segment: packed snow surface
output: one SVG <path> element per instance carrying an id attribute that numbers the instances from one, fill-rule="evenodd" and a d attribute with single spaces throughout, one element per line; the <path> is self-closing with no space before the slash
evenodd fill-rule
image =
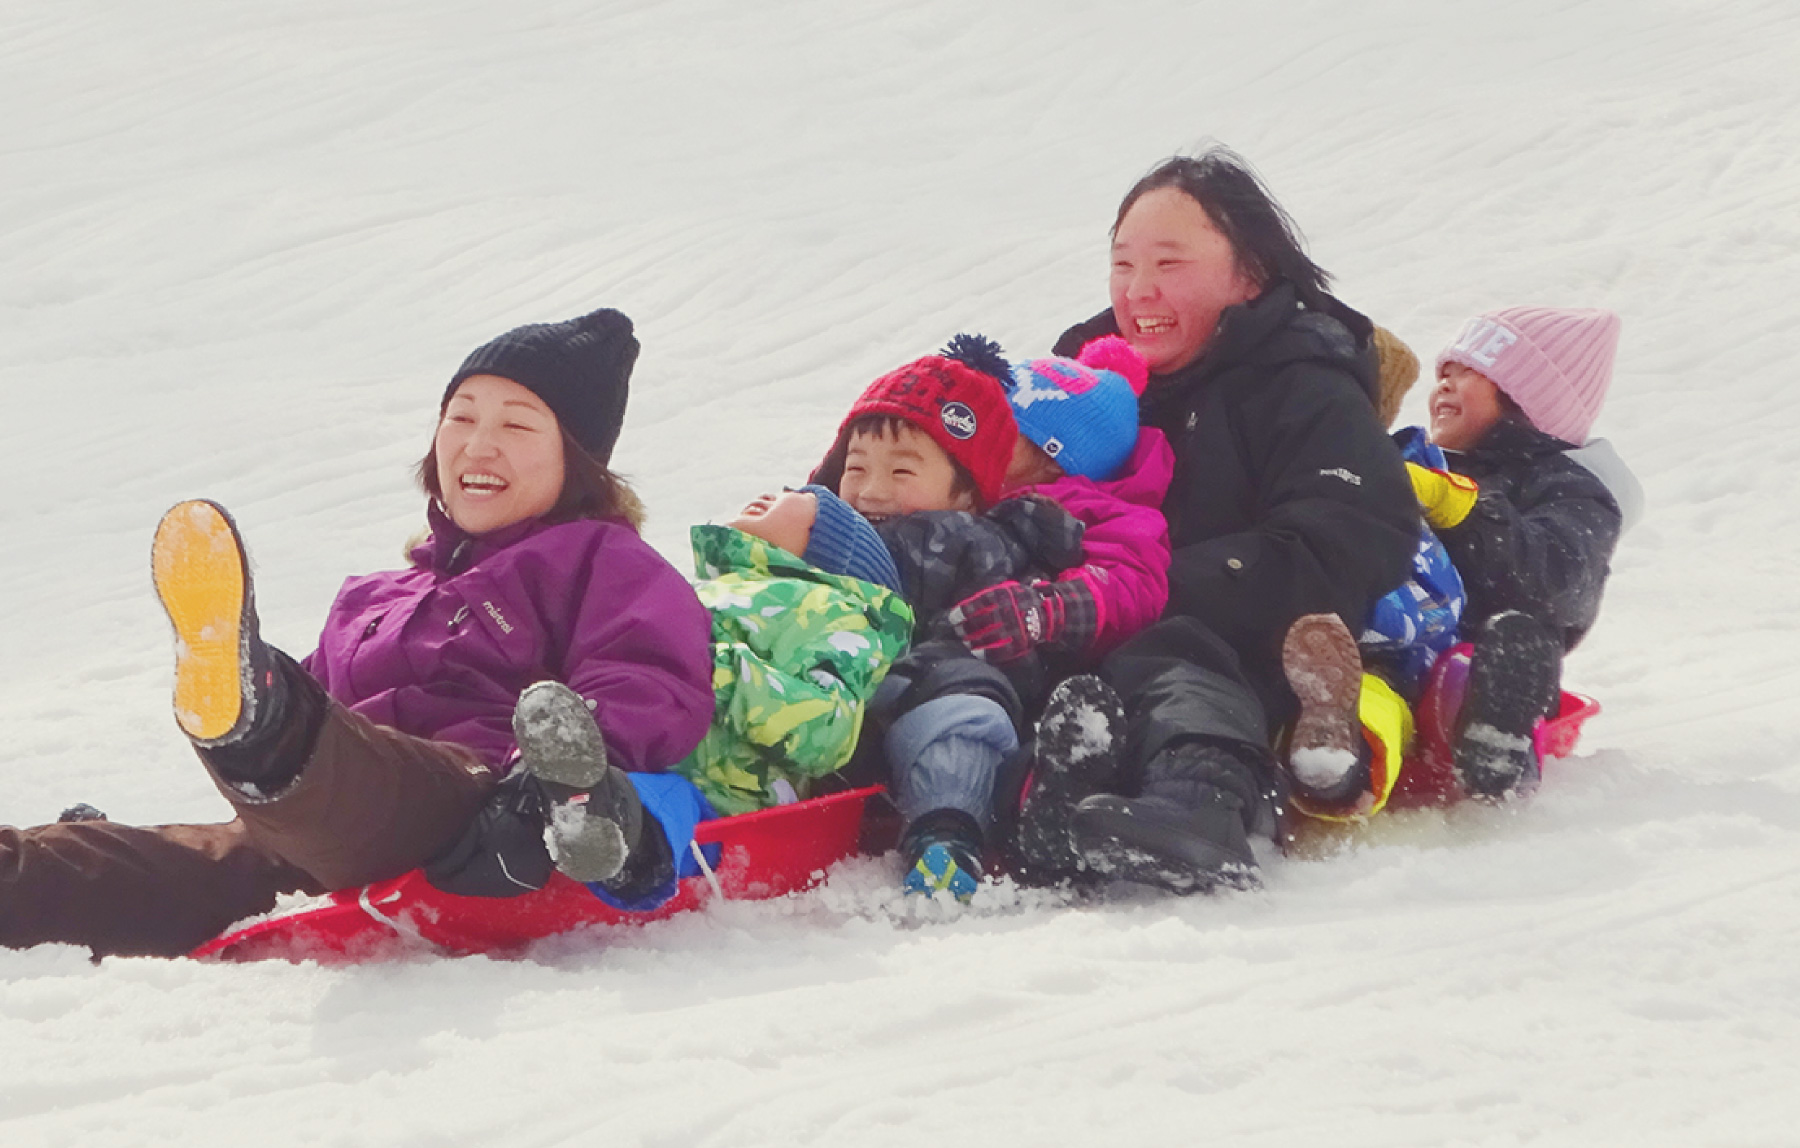
<path id="1" fill-rule="evenodd" d="M 74 1 L 0 6 L 0 452 L 8 476 L 0 561 L 0 819 L 33 825 L 80 800 L 137 823 L 224 816 L 169 716 L 170 640 L 145 559 L 159 513 L 184 497 L 230 506 L 252 550 L 267 635 L 305 653 L 342 576 L 395 565 L 424 505 L 408 474 L 426 448 L 442 386 L 467 350 L 509 326 L 615 305 L 636 319 L 645 348 L 617 461 L 651 506 L 651 541 L 685 566 L 685 529 L 804 475 L 862 384 L 968 329 L 1026 356 L 1105 303 L 1107 226 L 1126 186 L 1159 157 L 1216 136 L 1257 163 L 1349 300 L 1431 357 L 1471 313 L 1506 304 L 1609 306 L 1625 318 L 1614 391 L 1599 425 L 1645 482 L 1649 510 L 1619 550 L 1604 617 L 1568 670 L 1606 709 L 1528 805 L 1398 815 L 1268 866 L 1262 892 L 1183 899 L 1131 892 L 1090 904 L 990 888 L 964 913 L 900 902 L 890 861 L 851 862 L 817 892 L 783 903 L 733 904 L 632 932 L 562 938 L 517 961 L 427 959 L 359 968 L 106 960 L 66 947 L 0 953 L 0 1141 L 7 1145 L 230 1144 L 1090 1145 L 1791 1145 L 1800 1142 L 1800 707 L 1795 707 L 1799 553 L 1800 11 L 1788 0 L 1035 3 L 608 1 Z"/>

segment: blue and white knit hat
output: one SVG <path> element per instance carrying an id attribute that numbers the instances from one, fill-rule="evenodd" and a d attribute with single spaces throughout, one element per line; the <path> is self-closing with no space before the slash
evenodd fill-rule
<path id="1" fill-rule="evenodd" d="M 1008 398 L 1021 433 L 1047 453 L 1066 473 L 1101 482 L 1113 478 L 1131 454 L 1138 437 L 1138 399 L 1149 376 L 1143 359 L 1123 338 L 1112 336 L 1089 343 L 1076 359 L 1050 357 L 1015 364 Z"/>
<path id="2" fill-rule="evenodd" d="M 803 560 L 829 573 L 844 575 L 900 592 L 899 572 L 885 544 L 871 524 L 848 504 L 822 485 L 807 485 L 798 489 L 817 498 L 817 512 Z"/>

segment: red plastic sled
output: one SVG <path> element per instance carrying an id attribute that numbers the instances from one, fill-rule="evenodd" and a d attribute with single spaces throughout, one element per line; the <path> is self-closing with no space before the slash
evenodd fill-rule
<path id="1" fill-rule="evenodd" d="M 544 890 L 510 899 L 464 898 L 436 890 L 417 869 L 392 880 L 330 894 L 330 902 L 264 918 L 226 933 L 189 954 L 198 958 L 238 961 L 276 959 L 347 963 L 431 950 L 453 955 L 509 953 L 545 937 L 596 924 L 639 924 L 700 907 L 714 896 L 755 901 L 777 897 L 815 885 L 828 866 L 855 853 L 865 802 L 882 788 L 870 787 L 700 824 L 694 837 L 699 846 L 718 844 L 722 855 L 709 874 L 681 880 L 675 897 L 652 912 L 629 913 L 604 904 L 584 886 L 555 873 Z"/>
<path id="2" fill-rule="evenodd" d="M 1465 796 L 1452 769 L 1452 743 L 1455 720 L 1461 706 L 1467 677 L 1469 646 L 1462 643 L 1440 658 L 1432 669 L 1416 713 L 1416 731 L 1413 751 L 1407 758 L 1387 804 L 1399 808 L 1451 804 Z M 1539 721 L 1534 731 L 1534 743 L 1540 761 L 1568 756 L 1577 746 L 1583 725 L 1602 708 L 1594 698 L 1563 690 L 1557 715 Z"/>

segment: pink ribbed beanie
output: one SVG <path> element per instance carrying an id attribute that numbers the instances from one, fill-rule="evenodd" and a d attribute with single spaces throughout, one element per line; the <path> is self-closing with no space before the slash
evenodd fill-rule
<path id="1" fill-rule="evenodd" d="M 1453 344 L 1439 354 L 1436 367 L 1440 376 L 1446 363 L 1460 363 L 1484 375 L 1517 404 L 1536 429 L 1577 446 L 1585 443 L 1610 384 L 1621 320 L 1609 310 L 1518 307 L 1485 313 L 1470 320 Z"/>

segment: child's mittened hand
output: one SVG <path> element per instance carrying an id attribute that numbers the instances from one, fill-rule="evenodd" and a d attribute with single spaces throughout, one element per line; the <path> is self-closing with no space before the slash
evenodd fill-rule
<path id="1" fill-rule="evenodd" d="M 946 616 L 957 634 L 975 655 L 990 663 L 1006 663 L 1023 657 L 1037 647 L 1081 650 L 1092 641 L 1097 625 L 1097 613 L 1089 590 L 1080 582 L 1035 583 L 1027 585 L 1009 581 L 976 593 L 950 610 Z"/>
<path id="2" fill-rule="evenodd" d="M 1435 529 L 1454 527 L 1463 521 L 1473 509 L 1479 493 L 1478 484 L 1465 476 L 1446 471 L 1431 469 L 1409 461 L 1406 465 L 1421 510 L 1428 524 Z"/>

